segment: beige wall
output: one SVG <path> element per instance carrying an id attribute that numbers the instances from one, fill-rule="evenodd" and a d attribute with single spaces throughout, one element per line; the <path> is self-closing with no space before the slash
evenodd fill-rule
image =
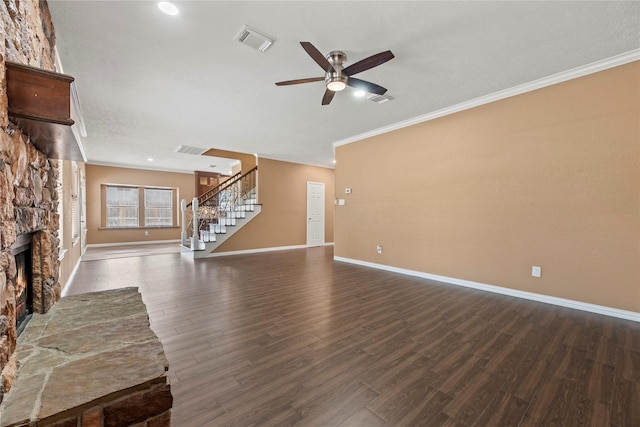
<path id="1" fill-rule="evenodd" d="M 234 174 L 241 170 L 243 174 L 246 173 L 252 169 L 257 165 L 257 159 L 255 155 L 251 154 L 229 151 L 217 149 L 209 149 L 202 155 L 209 156 L 231 159 L 240 160 L 241 164 L 239 169 L 232 168 Z"/>
<path id="2" fill-rule="evenodd" d="M 306 203 L 307 182 L 323 182 L 325 186 L 325 243 L 333 242 L 334 228 L 334 170 L 325 168 L 260 158 L 258 165 L 258 201 L 262 206 L 262 211 L 257 217 L 246 225 L 218 248 L 215 252 L 221 252 L 287 246 L 306 245 L 306 226 L 307 222 Z"/>
<path id="3" fill-rule="evenodd" d="M 73 228 L 71 210 L 72 203 L 71 184 L 73 180 L 72 167 L 72 161 L 61 160 L 56 162 L 58 163 L 58 173 L 62 174 L 62 193 L 58 202 L 61 206 L 62 214 L 60 219 L 61 224 L 59 237 L 62 243 L 60 248 L 66 252 L 60 263 L 59 281 L 63 289 L 64 289 L 83 252 L 83 245 L 86 245 L 86 239 L 77 238 L 74 242 L 73 237 Z M 77 162 L 81 182 L 86 175 L 85 163 Z M 79 187 L 79 191 L 83 190 Z"/>
<path id="4" fill-rule="evenodd" d="M 87 240 L 88 244 L 99 244 L 167 240 L 180 240 L 181 227 L 167 228 L 146 228 L 109 230 L 101 229 L 101 184 L 117 184 L 147 186 L 178 187 L 178 201 L 183 198 L 190 202 L 194 196 L 195 179 L 193 174 L 166 172 L 92 165 L 86 165 Z M 180 216 L 177 223 L 180 225 Z M 145 231 L 149 232 L 145 237 Z"/>
<path id="5" fill-rule="evenodd" d="M 352 187 L 353 193 L 345 196 L 346 206 L 336 207 L 335 256 L 365 261 L 633 311 L 640 312 L 640 62 L 619 67 L 336 148 L 336 191 L 343 195 L 343 188 Z M 542 266 L 542 278 L 531 278 L 532 265 Z M 376 255 L 376 244 L 383 244 L 383 254 Z"/>

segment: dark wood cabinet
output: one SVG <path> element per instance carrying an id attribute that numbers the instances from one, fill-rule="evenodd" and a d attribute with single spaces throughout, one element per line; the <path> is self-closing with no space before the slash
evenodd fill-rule
<path id="1" fill-rule="evenodd" d="M 200 196 L 208 191 L 212 189 L 229 178 L 229 176 L 214 172 L 195 171 L 195 177 L 196 181 L 195 184 L 196 196 Z"/>

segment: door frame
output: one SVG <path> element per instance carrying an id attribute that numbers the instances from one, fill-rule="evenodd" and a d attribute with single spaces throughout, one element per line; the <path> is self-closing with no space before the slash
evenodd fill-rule
<path id="1" fill-rule="evenodd" d="M 306 216 L 307 220 L 306 235 L 306 246 L 323 246 L 325 243 L 325 226 L 326 228 L 325 219 L 325 182 L 319 182 L 307 181 L 307 209 Z M 321 186 L 321 208 L 319 214 L 320 214 L 321 234 L 321 238 L 319 243 L 315 242 L 311 242 L 310 235 L 310 227 L 312 219 L 310 209 L 311 206 L 310 201 L 311 192 L 310 189 L 314 186 Z"/>

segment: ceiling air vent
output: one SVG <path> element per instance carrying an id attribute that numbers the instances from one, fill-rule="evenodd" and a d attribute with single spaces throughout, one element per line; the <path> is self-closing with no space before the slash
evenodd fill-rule
<path id="1" fill-rule="evenodd" d="M 236 40 L 257 50 L 261 52 L 266 51 L 270 47 L 274 40 L 274 39 L 262 33 L 255 29 L 245 25 L 236 36 Z"/>
<path id="2" fill-rule="evenodd" d="M 380 95 L 375 94 L 371 94 L 367 96 L 367 99 L 379 104 L 385 103 L 394 99 L 392 96 L 386 94 Z"/>
<path id="3" fill-rule="evenodd" d="M 176 148 L 175 152 L 180 153 L 196 155 L 200 155 L 207 151 L 207 149 L 206 148 L 196 147 L 184 145 L 181 145 Z"/>

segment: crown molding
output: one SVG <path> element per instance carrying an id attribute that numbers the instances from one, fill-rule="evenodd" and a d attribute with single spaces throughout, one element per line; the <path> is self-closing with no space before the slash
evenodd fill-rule
<path id="1" fill-rule="evenodd" d="M 406 120 L 337 141 L 333 143 L 333 148 L 356 142 L 368 138 L 442 117 L 486 104 L 504 99 L 581 77 L 635 61 L 640 60 L 640 49 L 635 49 L 630 51 L 602 60 L 568 70 L 483 96 Z"/>

